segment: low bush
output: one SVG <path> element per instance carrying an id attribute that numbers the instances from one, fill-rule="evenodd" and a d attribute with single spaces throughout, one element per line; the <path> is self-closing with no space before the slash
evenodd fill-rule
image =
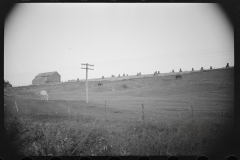
<path id="1" fill-rule="evenodd" d="M 125 84 L 124 84 L 121 86 L 125 89 L 130 88 Z"/>
<path id="2" fill-rule="evenodd" d="M 34 118 L 29 116 L 18 118 L 9 118 L 6 122 L 5 143 L 13 142 L 19 152 L 19 155 L 30 156 L 69 156 L 85 156 L 128 155 L 192 155 L 207 154 L 217 139 L 221 139 L 219 132 L 221 128 L 215 125 L 206 127 L 204 124 L 195 125 L 193 126 L 191 122 L 180 123 L 182 125 L 176 124 L 171 125 L 164 122 L 132 122 L 127 124 L 123 122 L 107 122 L 104 120 L 95 119 L 92 117 L 87 117 L 80 115 L 66 119 L 59 119 L 55 121 L 55 117 L 52 115 L 48 121 L 40 120 L 43 118 Z"/>

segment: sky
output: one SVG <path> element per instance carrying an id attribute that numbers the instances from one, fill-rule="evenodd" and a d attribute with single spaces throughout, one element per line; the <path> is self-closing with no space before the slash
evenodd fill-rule
<path id="1" fill-rule="evenodd" d="M 234 29 L 226 15 L 217 4 L 211 3 L 118 3 L 19 3 L 12 11 L 5 22 L 4 27 L 4 79 L 9 81 L 13 86 L 32 85 L 32 80 L 40 73 L 56 71 L 61 75 L 61 81 L 73 80 L 78 78 L 81 80 L 86 78 L 86 71 L 81 64 L 86 63 L 94 65 L 88 72 L 88 79 L 114 76 L 126 74 L 131 75 L 135 75 L 140 71 L 142 75 L 147 74 L 152 74 L 156 71 L 160 71 L 160 73 L 168 73 L 173 70 L 177 73 L 181 67 L 182 71 L 199 70 L 202 66 L 205 70 L 211 67 L 220 68 L 225 67 L 228 62 L 230 66 L 234 66 Z"/>

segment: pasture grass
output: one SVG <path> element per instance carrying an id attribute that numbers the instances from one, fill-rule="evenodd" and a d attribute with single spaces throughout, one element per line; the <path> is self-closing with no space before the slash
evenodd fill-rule
<path id="1" fill-rule="evenodd" d="M 85 84 L 81 82 L 63 83 L 59 85 L 43 86 L 30 86 L 13 89 L 16 96 L 12 97 L 4 97 L 4 101 L 7 105 L 4 108 L 4 142 L 6 150 L 6 155 L 41 156 L 65 156 L 114 155 L 120 156 L 133 155 L 174 155 L 178 156 L 183 155 L 200 155 L 225 154 L 231 143 L 233 143 L 232 139 L 233 127 L 233 104 L 233 70 L 227 70 L 195 73 L 183 75 L 183 79 L 176 81 L 174 76 L 158 77 L 150 77 L 111 82 L 104 82 L 104 87 L 98 87 L 96 82 L 89 82 L 89 104 L 85 104 Z M 50 96 L 49 102 L 40 101 L 40 97 L 36 93 L 43 89 L 47 90 Z M 142 103 L 144 104 L 145 112 L 145 121 L 141 121 L 142 111 L 141 112 Z M 194 119 L 192 119 L 190 107 L 190 102 L 193 104 Z M 104 100 L 107 99 L 107 115 L 105 115 L 104 108 Z M 16 100 L 20 112 L 17 113 L 14 104 Z M 67 106 L 70 105 L 70 113 L 68 113 Z M 68 104 L 62 100 L 69 99 Z M 110 90 L 114 88 L 114 93 Z"/>
<path id="2" fill-rule="evenodd" d="M 105 117 L 96 117 L 80 114 L 73 114 L 70 116 L 67 114 L 60 113 L 47 114 L 42 110 L 30 113 L 24 111 L 16 113 L 13 106 L 5 109 L 5 118 L 4 123 L 5 131 L 5 144 L 11 142 L 15 147 L 16 154 L 26 156 L 103 156 L 107 155 L 113 156 L 140 155 L 144 156 L 155 155 L 174 155 L 178 156 L 183 155 L 206 155 L 214 152 L 211 152 L 214 145 L 221 139 L 227 136 L 224 131 L 226 126 L 220 124 L 213 120 L 195 122 L 188 120 L 171 123 L 164 121 L 152 121 L 148 120 L 144 121 L 134 120 L 122 120 L 114 118 L 105 119 Z M 10 150 L 15 150 L 8 146 Z"/>

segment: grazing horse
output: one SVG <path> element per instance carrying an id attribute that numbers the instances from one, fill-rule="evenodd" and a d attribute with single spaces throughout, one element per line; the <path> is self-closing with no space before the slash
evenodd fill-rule
<path id="1" fill-rule="evenodd" d="M 176 81 L 178 79 L 182 79 L 182 76 L 180 75 L 176 75 Z"/>
<path id="2" fill-rule="evenodd" d="M 48 102 L 48 95 L 46 91 L 42 90 L 40 93 L 42 101 L 43 100 L 47 100 Z"/>
<path id="3" fill-rule="evenodd" d="M 98 86 L 103 86 L 103 84 L 102 83 L 98 83 Z"/>

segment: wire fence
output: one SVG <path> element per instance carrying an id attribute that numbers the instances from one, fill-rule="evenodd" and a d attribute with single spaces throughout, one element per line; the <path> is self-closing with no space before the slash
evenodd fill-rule
<path id="1" fill-rule="evenodd" d="M 189 98 L 184 100 L 176 99 L 170 97 L 169 99 L 149 97 L 137 98 L 133 98 L 133 101 L 131 98 L 123 96 L 119 97 L 115 97 L 115 99 L 108 97 L 95 97 L 95 99 L 90 99 L 90 105 L 84 105 L 85 98 L 79 101 L 79 110 L 83 106 L 84 110 L 83 114 L 93 115 L 100 114 L 107 119 L 122 118 L 130 118 L 144 121 L 149 120 L 169 119 L 170 118 L 174 119 L 178 121 L 192 120 L 193 121 L 197 119 L 209 119 L 209 114 L 215 115 L 217 116 L 226 114 L 227 111 L 223 109 L 219 110 L 219 108 L 215 107 L 219 111 L 213 110 L 214 106 L 218 106 L 218 103 L 208 102 L 204 102 L 200 99 L 199 94 L 203 95 L 207 93 L 211 93 L 211 91 L 199 91 L 187 89 L 171 87 L 171 86 L 163 88 L 164 92 L 170 89 L 177 91 L 186 91 L 192 95 Z M 70 115 L 74 115 L 76 110 L 76 102 L 74 105 L 72 102 L 75 98 L 72 99 L 64 93 L 58 98 L 65 101 L 66 113 Z M 17 104 L 16 98 L 14 98 L 16 111 L 18 112 L 22 109 Z M 16 95 L 16 93 L 10 94 L 5 93 L 4 92 L 5 96 Z M 217 88 L 219 88 L 224 85 L 221 82 Z M 84 97 L 85 93 L 81 93 L 82 97 Z M 211 109 L 207 107 L 211 105 Z M 77 93 L 79 91 L 72 91 Z M 73 93 L 69 93 L 70 96 Z M 177 74 L 175 73 L 169 73 L 172 74 Z M 95 106 L 97 107 L 90 107 Z"/>
<path id="2" fill-rule="evenodd" d="M 57 115 L 65 117 L 67 115 L 71 119 L 81 116 L 82 118 L 86 117 L 87 119 L 90 117 L 96 120 L 105 120 L 114 122 L 119 121 L 136 121 L 146 123 L 152 123 L 156 124 L 160 123 L 175 124 L 181 124 L 189 122 L 193 124 L 200 122 L 209 122 L 209 121 L 220 124 L 226 122 L 226 118 L 233 118 L 233 111 L 231 114 L 230 110 L 225 107 L 221 107 L 217 104 L 213 105 L 210 107 L 205 104 L 197 103 L 193 101 L 188 100 L 184 101 L 175 100 L 174 102 L 166 100 L 152 101 L 142 102 L 144 101 L 119 100 L 103 99 L 95 100 L 91 99 L 87 105 L 85 101 L 61 100 L 44 101 L 38 100 L 38 104 L 40 101 L 41 107 L 33 112 L 37 115 L 43 115 L 47 112 L 46 116 L 50 116 Z M 15 99 L 15 104 L 13 104 L 14 109 L 18 116 L 29 114 L 32 112 L 28 112 L 25 110 L 31 110 L 31 105 L 27 105 L 32 102 L 29 100 L 22 100 L 17 103 L 18 99 Z M 37 106 L 33 107 L 36 108 Z"/>
<path id="3" fill-rule="evenodd" d="M 88 105 L 84 106 L 84 114 L 89 115 L 96 115 L 96 113 L 109 120 L 114 119 L 128 119 L 128 118 L 137 120 L 146 121 L 154 121 L 171 119 L 173 121 L 177 122 L 181 121 L 185 121 L 204 120 L 212 118 L 217 117 L 222 114 L 222 115 L 229 111 L 223 110 L 219 110 L 216 112 L 213 108 L 209 109 L 200 105 L 196 106 L 193 105 L 193 103 L 179 103 L 179 105 L 171 106 L 161 106 L 161 104 L 155 105 L 151 103 L 129 103 L 121 101 L 118 102 L 120 103 L 116 103 L 116 101 L 107 100 L 103 100 L 101 104 L 99 100 L 99 102 L 97 103 L 92 103 Z M 211 117 L 209 117 L 209 114 L 211 114 Z M 71 111 L 71 106 L 70 109 Z"/>

